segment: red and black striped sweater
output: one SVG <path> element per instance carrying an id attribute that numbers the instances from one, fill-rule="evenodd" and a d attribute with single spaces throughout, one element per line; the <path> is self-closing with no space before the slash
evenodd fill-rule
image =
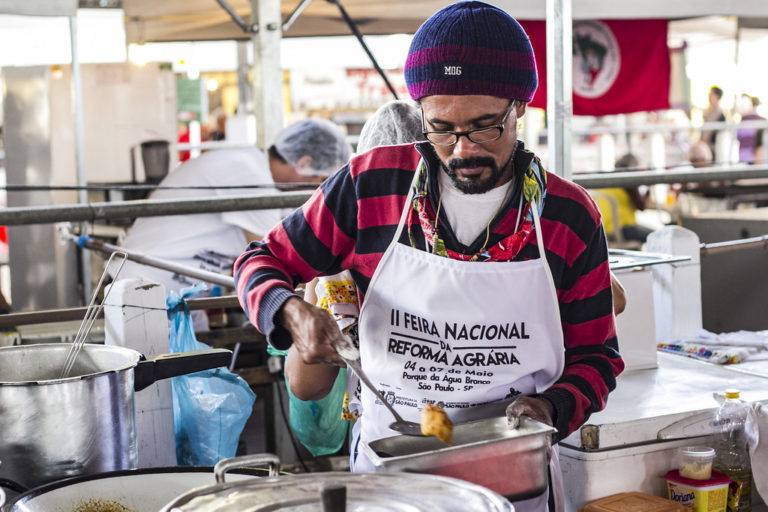
<path id="1" fill-rule="evenodd" d="M 287 348 L 291 342 L 289 334 L 274 321 L 275 315 L 299 283 L 307 282 L 319 275 L 332 275 L 344 269 L 350 270 L 363 300 L 373 273 L 395 232 L 419 158 L 423 156 L 428 170 L 427 197 L 438 197 L 436 172 L 441 172 L 439 160 L 428 142 L 378 148 L 356 157 L 321 186 L 306 203 L 269 232 L 262 241 L 252 243 L 235 263 L 235 283 L 242 307 L 254 325 L 278 348 Z M 608 393 L 615 388 L 617 375 L 625 368 L 618 349 L 612 303 L 607 247 L 598 209 L 584 189 L 554 174 L 547 173 L 546 195 L 541 220 L 543 239 L 558 298 L 565 346 L 565 367 L 560 379 L 540 395 L 553 403 L 558 441 L 579 428 L 591 414 L 604 408 Z M 522 179 L 516 179 L 514 190 L 492 223 L 489 246 L 509 235 L 515 224 Z M 448 221 L 440 216 L 440 234 L 449 249 L 470 254 L 479 250 L 485 240 L 485 232 L 469 247 L 462 245 L 451 232 Z M 520 175 L 529 165 L 534 156 L 519 144 L 514 163 Z M 519 260 L 539 258 L 535 236 L 514 259 Z M 423 234 L 415 216 L 409 229 L 418 249 L 425 249 Z M 410 243 L 405 229 L 399 242 Z M 509 293 L 525 293 L 524 289 Z"/>

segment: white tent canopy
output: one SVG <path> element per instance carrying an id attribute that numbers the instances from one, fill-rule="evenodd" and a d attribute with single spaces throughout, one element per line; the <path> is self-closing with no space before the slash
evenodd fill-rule
<path id="1" fill-rule="evenodd" d="M 221 6 L 212 0 L 121 0 L 125 15 L 128 42 L 187 41 L 235 39 L 249 39 L 250 35 L 239 28 Z M 716 15 L 745 17 L 744 25 L 768 27 L 768 7 L 765 0 L 697 0 L 693 2 L 677 2 L 666 0 L 645 0 L 641 2 L 594 0 L 572 0 L 572 15 L 574 19 L 603 19 L 658 18 L 675 19 Z M 413 33 L 423 21 L 440 8 L 452 2 L 443 0 L 339 0 L 365 35 L 400 33 Z M 283 37 L 335 35 L 348 35 L 350 31 L 340 14 L 337 6 L 325 0 L 313 0 Z M 546 19 L 546 2 L 542 0 L 486 0 L 521 19 Z M 246 23 L 250 20 L 251 5 L 249 0 L 229 0 L 228 3 Z M 285 20 L 296 8 L 301 0 L 281 0 L 281 11 Z"/>

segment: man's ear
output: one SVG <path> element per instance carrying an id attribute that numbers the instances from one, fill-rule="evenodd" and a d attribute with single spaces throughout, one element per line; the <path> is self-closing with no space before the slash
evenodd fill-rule
<path id="1" fill-rule="evenodd" d="M 527 102 L 517 100 L 515 105 L 517 117 L 518 118 L 522 117 L 525 114 L 527 106 Z"/>
<path id="2" fill-rule="evenodd" d="M 313 160 L 310 155 L 304 155 L 297 161 L 294 167 L 295 167 L 300 174 L 302 170 L 312 169 L 312 164 Z"/>

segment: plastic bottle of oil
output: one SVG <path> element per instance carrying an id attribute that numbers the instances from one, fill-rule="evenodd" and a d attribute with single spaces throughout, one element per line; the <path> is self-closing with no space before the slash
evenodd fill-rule
<path id="1" fill-rule="evenodd" d="M 713 423 L 719 430 L 714 464 L 714 468 L 730 477 L 732 481 L 729 490 L 727 512 L 751 512 L 751 489 L 752 475 L 747 440 L 744 428 L 747 412 L 747 405 L 739 399 L 739 391 L 735 389 L 726 389 L 725 394 L 725 400 L 716 412 Z"/>

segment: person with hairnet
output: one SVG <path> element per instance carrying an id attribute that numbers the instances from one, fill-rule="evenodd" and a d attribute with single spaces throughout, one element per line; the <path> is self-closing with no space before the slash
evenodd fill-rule
<path id="1" fill-rule="evenodd" d="M 618 348 L 607 245 L 599 211 L 585 189 L 544 168 L 541 160 L 518 139 L 517 126 L 539 84 L 531 42 L 520 24 L 502 9 L 480 1 L 460 1 L 440 9 L 416 31 L 404 63 L 404 75 L 409 94 L 420 105 L 423 131 L 428 141 L 375 148 L 352 158 L 348 165 L 324 183 L 302 207 L 245 252 L 235 263 L 235 286 L 242 308 L 273 347 L 294 350 L 304 366 L 313 366 L 313 373 L 285 370 L 292 392 L 303 401 L 327 397 L 346 359 L 356 359 L 372 384 L 405 420 L 419 422 L 427 405 L 440 405 L 453 423 L 505 417 L 510 428 L 517 428 L 523 416 L 553 426 L 549 488 L 537 496 L 514 501 L 515 512 L 564 511 L 564 490 L 556 443 L 579 429 L 592 414 L 604 408 L 624 364 Z M 304 301 L 294 292 L 296 284 L 349 269 L 361 300 L 358 322 L 359 353 L 326 312 Z M 392 415 L 368 388 L 362 388 L 350 445 L 350 469 L 359 473 L 376 467 L 366 451 L 374 441 L 396 435 Z M 526 466 L 527 461 L 511 454 L 505 464 Z"/>
<path id="2" fill-rule="evenodd" d="M 148 199 L 212 198 L 239 195 L 266 195 L 276 193 L 282 184 L 319 184 L 348 161 L 351 151 L 343 132 L 337 125 L 325 119 L 309 118 L 290 125 L 279 132 L 266 153 L 256 148 L 236 148 L 208 151 L 172 170 Z M 260 239 L 285 216 L 279 209 L 272 209 L 138 218 L 130 229 L 121 245 L 126 249 L 197 269 L 202 269 L 218 273 L 230 273 L 233 261 L 251 241 Z M 127 261 L 118 277 L 141 277 L 163 284 L 168 293 L 196 284 L 197 280 L 168 271 Z M 206 330 L 209 324 L 203 312 L 192 312 L 196 330 Z M 216 187 L 252 186 L 254 188 L 218 188 Z"/>
<path id="3" fill-rule="evenodd" d="M 411 102 L 400 100 L 393 100 L 381 106 L 365 123 L 360 133 L 357 149 L 357 153 L 363 153 L 375 147 L 410 143 L 425 140 L 422 129 L 420 112 L 417 106 Z"/>

